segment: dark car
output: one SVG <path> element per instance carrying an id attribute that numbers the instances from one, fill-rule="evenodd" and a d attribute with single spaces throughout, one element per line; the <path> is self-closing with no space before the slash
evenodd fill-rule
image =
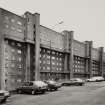
<path id="1" fill-rule="evenodd" d="M 49 91 L 55 90 L 59 90 L 57 89 L 61 87 L 61 84 L 57 82 L 52 80 L 47 80 L 49 81 L 44 81 L 46 84 L 47 82 L 48 88 Z"/>
<path id="2" fill-rule="evenodd" d="M 21 83 L 23 84 L 16 89 L 18 93 L 29 93 L 33 94 L 40 93 L 45 93 L 47 89 L 47 84 L 42 81 L 29 81 L 31 82 L 27 82 Z"/>
<path id="3" fill-rule="evenodd" d="M 10 93 L 9 92 L 4 90 L 0 90 L 0 103 L 5 102 L 10 95 Z"/>
<path id="4" fill-rule="evenodd" d="M 85 82 L 81 79 L 79 78 L 73 78 L 67 81 L 64 81 L 62 84 L 62 86 L 70 86 L 71 85 L 80 86 L 84 85 Z"/>

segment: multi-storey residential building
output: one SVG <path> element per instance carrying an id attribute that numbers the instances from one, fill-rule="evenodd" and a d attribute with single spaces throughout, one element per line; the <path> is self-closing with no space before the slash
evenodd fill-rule
<path id="1" fill-rule="evenodd" d="M 59 79 L 69 79 L 73 77 L 87 78 L 93 76 L 101 75 L 104 76 L 105 74 L 105 55 L 103 47 L 97 48 L 93 48 L 93 42 L 91 41 L 80 42 L 74 39 L 74 32 L 72 31 L 64 31 L 61 33 L 55 32 L 55 31 L 41 25 L 40 24 L 40 14 L 36 13 L 34 14 L 27 12 L 22 16 L 19 16 L 15 14 L 1 8 L 0 11 L 0 88 L 3 89 L 11 90 L 15 90 L 16 87 L 19 86 L 20 82 L 25 81 L 37 80 L 54 79 L 58 78 Z"/>

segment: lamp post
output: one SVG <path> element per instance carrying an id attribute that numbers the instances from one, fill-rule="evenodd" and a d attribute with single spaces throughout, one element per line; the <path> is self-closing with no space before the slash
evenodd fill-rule
<path id="1" fill-rule="evenodd" d="M 51 28 L 54 29 L 55 27 L 56 26 L 64 23 L 64 21 L 61 21 L 57 23 Z"/>
<path id="2" fill-rule="evenodd" d="M 51 78 L 51 73 L 52 69 L 51 58 L 51 39 L 50 42 L 50 80 Z"/>

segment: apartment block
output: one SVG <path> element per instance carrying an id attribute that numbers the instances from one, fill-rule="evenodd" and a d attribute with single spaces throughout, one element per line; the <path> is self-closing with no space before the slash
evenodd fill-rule
<path id="1" fill-rule="evenodd" d="M 105 57 L 104 48 L 102 47 L 97 48 L 93 48 L 93 42 L 91 41 L 87 41 L 81 42 L 77 40 L 74 39 L 74 31 L 70 31 L 66 30 L 60 33 L 41 25 L 40 24 L 40 14 L 37 13 L 33 14 L 29 12 L 25 12 L 23 16 L 18 16 L 18 15 L 6 10 L 1 8 L 0 11 L 0 89 L 5 89 L 10 91 L 15 90 L 17 86 L 18 87 L 20 83 L 24 81 L 43 80 L 53 79 L 68 80 L 71 78 L 75 77 L 84 78 L 88 78 L 94 76 L 104 76 L 105 78 Z"/>

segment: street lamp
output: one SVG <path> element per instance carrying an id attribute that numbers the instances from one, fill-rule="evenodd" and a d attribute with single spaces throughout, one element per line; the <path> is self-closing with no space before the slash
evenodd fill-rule
<path id="1" fill-rule="evenodd" d="M 50 80 L 51 78 L 51 73 L 52 69 L 51 58 L 51 39 L 50 42 Z"/>
<path id="2" fill-rule="evenodd" d="M 56 26 L 64 23 L 64 21 L 61 21 L 57 23 L 51 28 L 54 29 L 55 27 Z"/>

